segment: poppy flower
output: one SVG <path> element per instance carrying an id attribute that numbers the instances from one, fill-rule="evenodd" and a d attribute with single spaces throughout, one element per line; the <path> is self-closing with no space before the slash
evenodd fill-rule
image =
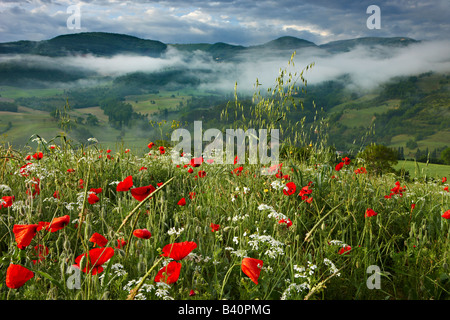
<path id="1" fill-rule="evenodd" d="M 2 208 L 6 208 L 11 207 L 15 198 L 14 196 L 5 196 L 1 198 L 0 203 L 0 209 Z"/>
<path id="2" fill-rule="evenodd" d="M 33 156 L 33 158 L 37 160 L 41 160 L 43 157 L 43 153 L 41 152 L 37 152 L 39 153 L 35 153 Z"/>
<path id="3" fill-rule="evenodd" d="M 31 155 L 26 155 L 28 156 L 24 159 L 28 161 L 31 160 Z"/>
<path id="4" fill-rule="evenodd" d="M 284 194 L 289 196 L 295 193 L 296 189 L 296 186 L 294 182 L 288 182 L 285 187 L 284 189 L 283 187 L 283 192 Z"/>
<path id="5" fill-rule="evenodd" d="M 344 157 L 343 159 L 342 157 L 342 161 L 343 161 L 345 165 L 349 165 L 351 161 L 348 157 Z"/>
<path id="6" fill-rule="evenodd" d="M 153 141 L 152 143 L 151 141 L 148 145 L 148 149 L 149 147 L 151 149 L 154 145 Z"/>
<path id="7" fill-rule="evenodd" d="M 368 217 L 376 216 L 377 215 L 377 211 L 376 213 L 373 209 L 369 208 L 366 211 L 365 215 L 366 219 Z"/>
<path id="8" fill-rule="evenodd" d="M 413 203 L 411 205 L 411 212 L 415 209 L 416 205 L 417 204 Z"/>
<path id="9" fill-rule="evenodd" d="M 345 163 L 341 162 L 335 166 L 335 170 L 338 171 L 339 171 L 343 168 L 344 164 Z"/>
<path id="10" fill-rule="evenodd" d="M 282 219 L 277 222 L 280 224 L 286 224 L 286 225 L 288 229 L 291 225 L 292 227 L 292 221 L 289 219 L 285 220 L 287 219 Z"/>
<path id="11" fill-rule="evenodd" d="M 201 165 L 204 161 L 203 157 L 198 157 L 196 158 L 192 158 L 190 162 L 190 165 L 193 167 L 197 167 Z"/>
<path id="12" fill-rule="evenodd" d="M 28 163 L 26 164 L 21 167 L 20 166 L 19 172 L 22 176 L 27 177 L 29 176 L 29 171 L 28 173 L 27 167 L 30 165 L 32 165 L 32 163 Z"/>
<path id="13" fill-rule="evenodd" d="M 92 205 L 98 202 L 101 199 L 94 193 L 90 193 L 88 197 L 88 202 Z"/>
<path id="14" fill-rule="evenodd" d="M 73 173 L 75 170 L 71 168 L 70 168 L 68 169 L 67 170 L 68 173 Z"/>
<path id="15" fill-rule="evenodd" d="M 210 228 L 211 226 L 211 231 L 214 232 L 219 230 L 220 229 L 220 225 L 219 224 L 215 224 L 211 223 Z"/>
<path id="16" fill-rule="evenodd" d="M 144 166 L 143 166 L 138 170 L 141 171 L 149 169 L 148 168 Z"/>
<path id="17" fill-rule="evenodd" d="M 443 190 L 449 192 L 449 187 L 447 186 L 443 188 Z"/>
<path id="18" fill-rule="evenodd" d="M 209 159 L 205 161 L 209 164 L 212 164 L 214 161 L 214 159 Z"/>
<path id="19" fill-rule="evenodd" d="M 89 250 L 89 261 L 82 271 L 86 273 L 88 270 L 93 275 L 99 274 L 104 270 L 102 266 L 105 263 L 112 257 L 114 256 L 114 249 L 110 247 L 105 248 L 97 248 Z M 85 253 L 75 258 L 75 266 L 80 267 L 80 262 L 83 257 L 88 255 Z"/>
<path id="20" fill-rule="evenodd" d="M 342 255 L 342 254 L 346 254 L 346 255 L 350 253 L 348 252 L 352 249 L 351 246 L 345 245 L 347 246 L 343 247 L 339 250 L 339 254 Z"/>
<path id="21" fill-rule="evenodd" d="M 105 247 L 108 241 L 104 236 L 96 232 L 90 237 L 89 241 L 94 243 L 94 246 L 97 245 L 100 247 Z"/>
<path id="22" fill-rule="evenodd" d="M 161 182 L 159 183 L 157 183 L 157 187 L 160 187 L 165 183 Z"/>
<path id="23" fill-rule="evenodd" d="M 149 239 L 151 237 L 151 233 L 146 229 L 137 229 L 133 231 L 133 235 L 139 238 L 144 239 Z"/>
<path id="24" fill-rule="evenodd" d="M 93 192 L 96 194 L 102 193 L 102 188 L 92 188 L 88 191 Z"/>
<path id="25" fill-rule="evenodd" d="M 34 247 L 35 251 L 34 256 L 39 259 L 37 260 L 32 260 L 33 264 L 39 263 L 44 260 L 47 255 L 49 254 L 49 250 L 46 246 L 39 244 L 39 245 Z"/>
<path id="26" fill-rule="evenodd" d="M 29 245 L 36 234 L 36 232 L 40 230 L 38 224 L 30 224 L 28 225 L 14 225 L 13 228 L 13 232 L 15 235 L 15 239 L 17 243 L 18 248 L 22 250 L 26 248 Z"/>
<path id="27" fill-rule="evenodd" d="M 178 261 L 183 259 L 185 257 L 193 250 L 197 248 L 197 244 L 195 242 L 189 241 L 185 241 L 185 242 L 169 244 L 163 247 L 162 252 L 164 253 L 160 256 L 168 257 Z"/>
<path id="28" fill-rule="evenodd" d="M 79 179 L 79 186 L 77 186 L 81 189 L 85 188 L 84 187 L 84 180 L 83 179 Z"/>
<path id="29" fill-rule="evenodd" d="M 70 221 L 70 217 L 69 215 L 65 215 L 65 216 L 54 218 L 50 223 L 46 222 L 39 222 L 39 226 L 38 231 L 45 227 L 46 230 L 52 232 L 52 233 L 62 229 L 67 225 L 68 225 Z"/>
<path id="30" fill-rule="evenodd" d="M 7 287 L 13 289 L 17 289 L 21 287 L 29 280 L 34 277 L 34 273 L 28 269 L 20 265 L 12 264 L 10 264 L 7 270 L 6 275 L 6 283 Z"/>
<path id="31" fill-rule="evenodd" d="M 162 146 L 160 146 L 159 149 L 161 155 L 165 153 L 165 148 Z"/>
<path id="32" fill-rule="evenodd" d="M 109 149 L 105 152 L 110 153 L 112 151 Z"/>
<path id="33" fill-rule="evenodd" d="M 206 172 L 202 170 L 198 172 L 198 177 L 202 178 L 206 176 Z"/>
<path id="34" fill-rule="evenodd" d="M 191 167 L 188 169 L 188 173 L 193 173 L 194 172 L 192 168 Z"/>
<path id="35" fill-rule="evenodd" d="M 185 198 L 181 198 L 178 202 L 177 204 L 180 206 L 185 206 L 186 204 L 186 199 Z"/>
<path id="36" fill-rule="evenodd" d="M 116 188 L 116 191 L 121 192 L 125 191 L 129 191 L 133 184 L 132 176 L 127 176 L 123 181 L 119 182 Z"/>
<path id="37" fill-rule="evenodd" d="M 442 178 L 442 183 L 445 183 L 447 180 L 447 178 L 445 177 Z"/>
<path id="38" fill-rule="evenodd" d="M 34 177 L 31 182 L 33 186 L 33 188 L 30 187 L 30 188 L 26 190 L 26 194 L 28 195 L 32 194 L 31 195 L 33 199 L 35 196 L 40 194 L 40 179 Z M 33 189 L 35 190 L 32 190 Z"/>
<path id="39" fill-rule="evenodd" d="M 189 197 L 191 200 L 195 198 L 196 194 L 195 192 L 189 192 Z"/>
<path id="40" fill-rule="evenodd" d="M 190 290 L 189 295 L 190 296 L 195 296 L 196 294 L 194 290 L 192 290 L 194 289 Z"/>
<path id="41" fill-rule="evenodd" d="M 123 239 L 118 239 L 117 242 L 118 243 L 116 247 L 117 249 L 121 249 L 123 247 L 127 244 L 127 243 L 128 242 Z"/>
<path id="42" fill-rule="evenodd" d="M 450 210 L 448 210 L 441 216 L 446 219 L 450 219 Z"/>
<path id="43" fill-rule="evenodd" d="M 176 282 L 177 281 L 179 277 L 182 264 L 175 261 L 171 261 L 168 265 L 160 269 L 155 277 L 154 281 L 157 282 L 163 282 L 167 284 L 171 284 Z"/>
<path id="44" fill-rule="evenodd" d="M 258 259 L 250 258 L 247 257 L 242 260 L 241 265 L 241 270 L 256 284 L 258 284 L 258 279 L 260 275 L 261 269 L 263 265 L 263 261 Z"/>
<path id="45" fill-rule="evenodd" d="M 54 198 L 56 199 L 60 199 L 60 194 L 58 190 L 56 190 L 53 195 Z"/>
<path id="46" fill-rule="evenodd" d="M 239 159 L 237 155 L 234 159 L 234 164 L 237 164 L 239 161 Z"/>
<path id="47" fill-rule="evenodd" d="M 236 174 L 238 176 L 240 175 L 243 169 L 243 167 L 241 166 L 236 168 L 234 168 L 232 173 Z"/>
<path id="48" fill-rule="evenodd" d="M 141 201 L 142 201 L 154 191 L 157 189 L 151 185 L 147 185 L 149 186 L 145 186 L 131 189 L 131 194 L 136 200 Z"/>

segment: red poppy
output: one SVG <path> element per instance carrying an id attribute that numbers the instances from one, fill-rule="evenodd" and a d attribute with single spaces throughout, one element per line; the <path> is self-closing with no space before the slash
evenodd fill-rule
<path id="1" fill-rule="evenodd" d="M 26 194 L 29 195 L 30 195 L 31 192 L 31 196 L 34 198 L 35 196 L 40 194 L 40 179 L 35 177 L 31 180 L 34 182 L 31 182 L 34 190 L 32 192 L 31 186 L 30 188 L 26 190 Z"/>
<path id="2" fill-rule="evenodd" d="M 141 201 L 142 201 L 154 191 L 157 189 L 151 185 L 147 185 L 149 186 L 145 186 L 131 189 L 131 194 L 136 200 Z"/>
<path id="3" fill-rule="evenodd" d="M 79 186 L 77 186 L 81 189 L 85 188 L 84 187 L 84 180 L 83 179 L 79 179 Z"/>
<path id="4" fill-rule="evenodd" d="M 65 216 L 54 218 L 51 223 L 45 222 L 39 222 L 39 226 L 38 231 L 45 227 L 46 230 L 52 232 L 52 233 L 62 229 L 67 225 L 68 225 L 70 221 L 70 217 L 69 215 L 65 215 Z"/>
<path id="5" fill-rule="evenodd" d="M 197 167 L 201 165 L 204 161 L 203 157 L 198 157 L 196 158 L 192 158 L 190 162 L 190 165 L 193 167 Z"/>
<path id="6" fill-rule="evenodd" d="M 209 164 L 212 164 L 214 161 L 214 159 L 209 159 L 205 161 Z"/>
<path id="7" fill-rule="evenodd" d="M 293 182 L 288 182 L 285 187 L 284 189 L 283 187 L 283 192 L 284 194 L 289 196 L 295 193 L 296 189 L 296 184 Z"/>
<path id="8" fill-rule="evenodd" d="M 33 158 L 37 160 L 41 160 L 43 157 L 43 153 L 41 152 L 37 152 L 39 153 L 35 153 L 33 156 Z"/>
<path id="9" fill-rule="evenodd" d="M 196 294 L 194 290 L 190 290 L 189 295 L 190 296 L 195 296 Z"/>
<path id="10" fill-rule="evenodd" d="M 27 177 L 29 176 L 29 171 L 28 173 L 27 167 L 30 165 L 32 165 L 32 163 L 28 163 L 24 165 L 19 169 L 19 172 L 22 176 Z"/>
<path id="11" fill-rule="evenodd" d="M 34 255 L 39 259 L 37 260 L 32 260 L 33 264 L 39 263 L 42 262 L 49 253 L 49 249 L 45 246 L 40 244 L 39 245 L 34 247 L 35 251 Z"/>
<path id="12" fill-rule="evenodd" d="M 14 196 L 4 196 L 0 201 L 0 209 L 2 208 L 6 208 L 11 207 L 15 198 Z"/>
<path id="13" fill-rule="evenodd" d="M 112 151 L 109 149 L 105 152 L 110 153 Z"/>
<path id="14" fill-rule="evenodd" d="M 116 191 L 121 192 L 125 191 L 129 191 L 133 184 L 132 176 L 127 176 L 123 181 L 119 182 L 116 188 Z"/>
<path id="15" fill-rule="evenodd" d="M 93 275 L 99 274 L 104 270 L 102 266 L 105 263 L 112 257 L 114 256 L 114 249 L 110 247 L 105 248 L 96 248 L 89 251 L 89 261 L 82 271 L 86 273 L 88 270 Z M 75 265 L 80 269 L 80 262 L 83 256 L 87 256 L 86 253 L 79 256 L 75 259 Z"/>
<path id="16" fill-rule="evenodd" d="M 349 165 L 351 161 L 348 157 L 344 157 L 343 159 L 342 157 L 342 161 L 343 161 L 345 165 Z"/>
<path id="17" fill-rule="evenodd" d="M 443 188 L 443 190 L 449 192 L 449 187 L 447 186 Z"/>
<path id="18" fill-rule="evenodd" d="M 22 250 L 26 248 L 29 245 L 36 234 L 37 231 L 39 231 L 39 225 L 37 224 L 31 224 L 27 225 L 14 225 L 13 228 L 13 232 L 15 235 L 15 239 L 17 243 L 18 248 Z"/>
<path id="19" fill-rule="evenodd" d="M 236 156 L 234 159 L 234 164 L 237 164 L 239 161 L 239 159 L 237 155 Z"/>
<path id="20" fill-rule="evenodd" d="M 101 199 L 94 193 L 90 193 L 88 197 L 88 202 L 92 205 L 98 202 Z"/>
<path id="21" fill-rule="evenodd" d="M 151 149 L 154 145 L 153 141 L 152 143 L 151 141 L 148 145 L 148 149 L 149 147 Z"/>
<path id="22" fill-rule="evenodd" d="M 108 242 L 108 240 L 102 235 L 96 232 L 90 237 L 89 241 L 94 243 L 94 246 L 97 245 L 100 247 L 105 247 Z"/>
<path id="23" fill-rule="evenodd" d="M 450 219 L 450 210 L 448 210 L 441 216 L 446 219 Z"/>
<path id="24" fill-rule="evenodd" d="M 263 265 L 263 261 L 258 259 L 250 258 L 247 257 L 242 260 L 241 265 L 241 270 L 256 284 L 258 284 L 258 279 L 260 275 L 261 269 Z"/>
<path id="25" fill-rule="evenodd" d="M 162 146 L 160 146 L 159 149 L 161 155 L 165 153 L 165 148 Z"/>
<path id="26" fill-rule="evenodd" d="M 377 211 L 376 213 L 373 209 L 369 208 L 366 210 L 365 217 L 370 217 L 375 216 L 377 215 Z"/>
<path id="27" fill-rule="evenodd" d="M 117 242 L 118 243 L 116 247 L 118 249 L 120 249 L 126 245 L 128 243 L 123 239 L 118 239 Z"/>
<path id="28" fill-rule="evenodd" d="M 24 159 L 28 161 L 31 160 L 31 155 L 26 155 L 28 156 Z"/>
<path id="29" fill-rule="evenodd" d="M 96 194 L 102 193 L 102 188 L 92 188 L 91 187 L 90 192 L 94 192 Z"/>
<path id="30" fill-rule="evenodd" d="M 181 198 L 178 202 L 177 204 L 180 206 L 185 206 L 186 204 L 186 199 L 185 198 Z"/>
<path id="31" fill-rule="evenodd" d="M 193 173 L 194 172 L 192 168 L 191 167 L 188 169 L 188 173 Z"/>
<path id="32" fill-rule="evenodd" d="M 215 224 L 211 223 L 210 228 L 211 226 L 211 231 L 214 232 L 219 230 L 220 229 L 220 225 L 219 224 Z"/>
<path id="33" fill-rule="evenodd" d="M 243 167 L 241 166 L 236 168 L 234 168 L 232 173 L 233 173 L 239 176 L 241 173 L 243 169 Z"/>
<path id="34" fill-rule="evenodd" d="M 412 203 L 411 206 L 411 213 L 415 208 L 416 204 L 414 203 Z"/>
<path id="35" fill-rule="evenodd" d="M 163 282 L 169 284 L 175 283 L 178 279 L 179 277 L 182 264 L 175 261 L 171 261 L 168 265 L 160 269 L 155 277 L 154 281 L 157 282 Z"/>
<path id="36" fill-rule="evenodd" d="M 70 168 L 68 169 L 67 170 L 68 173 L 73 173 L 75 170 L 71 168 Z"/>
<path id="37" fill-rule="evenodd" d="M 198 177 L 202 178 L 206 176 L 206 172 L 201 170 L 201 171 L 198 172 Z"/>
<path id="38" fill-rule="evenodd" d="M 189 197 L 191 200 L 195 198 L 196 193 L 194 192 L 189 192 Z"/>
<path id="39" fill-rule="evenodd" d="M 56 190 L 53 195 L 54 198 L 56 199 L 60 199 L 60 194 L 58 190 Z"/>
<path id="40" fill-rule="evenodd" d="M 345 245 L 347 246 L 343 247 L 339 250 L 339 254 L 342 255 L 342 254 L 346 254 L 346 255 L 350 253 L 348 252 L 352 249 L 351 246 Z"/>
<path id="41" fill-rule="evenodd" d="M 157 183 L 157 187 L 160 187 L 165 183 L 161 182 L 159 183 Z"/>
<path id="42" fill-rule="evenodd" d="M 21 287 L 29 280 L 34 277 L 34 273 L 28 269 L 20 265 L 12 264 L 10 264 L 7 270 L 6 275 L 6 283 L 7 287 L 13 289 L 17 289 Z"/>
<path id="43" fill-rule="evenodd" d="M 160 256 L 163 256 L 168 257 L 178 261 L 183 259 L 185 257 L 193 250 L 197 248 L 197 244 L 195 242 L 189 241 L 185 241 L 185 242 L 169 244 L 163 247 L 162 252 L 164 253 Z"/>
<path id="44" fill-rule="evenodd" d="M 149 239 L 151 237 L 151 233 L 146 229 L 137 229 L 133 231 L 133 235 L 139 238 L 144 239 Z"/>
<path id="45" fill-rule="evenodd" d="M 341 162 L 335 166 L 335 170 L 338 171 L 339 171 L 343 168 L 344 164 L 345 163 Z"/>
<path id="46" fill-rule="evenodd" d="M 442 178 L 442 183 L 445 183 L 447 180 L 447 178 L 445 177 Z"/>
<path id="47" fill-rule="evenodd" d="M 282 219 L 277 222 L 280 224 L 286 224 L 286 225 L 288 229 L 291 225 L 292 227 L 292 221 L 289 219 L 285 220 L 287 219 Z"/>

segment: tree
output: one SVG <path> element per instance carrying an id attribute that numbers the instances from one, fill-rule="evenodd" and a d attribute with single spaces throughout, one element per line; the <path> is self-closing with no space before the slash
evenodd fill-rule
<path id="1" fill-rule="evenodd" d="M 367 170 L 377 175 L 382 175 L 383 173 L 390 172 L 394 171 L 393 165 L 397 164 L 398 154 L 396 150 L 387 147 L 382 145 L 374 145 L 367 146 L 364 151 L 360 152 L 357 157 L 364 159 Z"/>
<path id="2" fill-rule="evenodd" d="M 441 152 L 441 158 L 445 164 L 450 165 L 450 147 L 447 148 Z"/>

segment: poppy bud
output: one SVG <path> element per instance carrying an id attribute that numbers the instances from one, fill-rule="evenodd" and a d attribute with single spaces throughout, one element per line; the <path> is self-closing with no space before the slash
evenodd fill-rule
<path id="1" fill-rule="evenodd" d="M 63 247 L 64 245 L 64 250 L 66 250 L 66 251 L 70 250 L 70 242 L 67 238 L 64 242 Z"/>
<path id="2" fill-rule="evenodd" d="M 85 255 L 84 254 L 80 260 L 79 264 L 80 270 L 84 270 L 85 267 L 86 269 L 87 265 L 87 260 Z"/>

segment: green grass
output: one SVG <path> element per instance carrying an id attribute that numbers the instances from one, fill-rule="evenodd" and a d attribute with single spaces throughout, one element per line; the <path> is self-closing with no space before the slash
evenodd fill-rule
<path id="1" fill-rule="evenodd" d="M 419 162 L 411 161 L 404 161 L 399 161 L 397 165 L 394 167 L 396 170 L 403 169 L 409 172 L 411 177 L 420 178 L 429 177 L 438 179 L 442 179 L 442 177 L 446 177 L 450 178 L 450 165 L 444 165 L 428 163 L 428 164 Z"/>
<path id="2" fill-rule="evenodd" d="M 92 145 L 83 149 L 73 150 L 62 142 L 52 151 L 46 144 L 34 141 L 32 147 L 45 153 L 40 161 L 30 160 L 37 165 L 26 178 L 17 171 L 27 153 L 18 153 L 3 145 L 0 151 L 3 196 L 15 195 L 14 206 L 0 209 L 3 222 L 0 226 L 1 279 L 0 300 L 23 300 L 50 299 L 73 300 L 128 299 L 131 289 L 141 289 L 135 299 L 218 300 L 329 299 L 355 299 L 360 300 L 387 299 L 399 300 L 416 299 L 450 299 L 448 263 L 450 221 L 440 216 L 450 208 L 450 193 L 443 192 L 443 182 L 403 181 L 390 175 L 380 177 L 353 172 L 363 164 L 354 159 L 340 171 L 334 170 L 334 164 L 323 160 L 324 150 L 314 150 L 310 161 L 299 163 L 289 159 L 282 159 L 283 180 L 272 175 L 261 175 L 257 164 L 202 164 L 189 173 L 188 168 L 172 163 L 169 150 L 162 156 L 155 145 L 150 156 L 146 144 L 142 145 L 142 151 L 118 149 L 110 153 L 111 159 L 106 159 L 108 144 Z M 114 254 L 97 275 L 80 272 L 79 288 L 69 289 L 66 284 L 75 278 L 73 271 L 69 271 L 78 256 L 94 248 L 90 238 L 96 231 L 107 239 L 106 247 L 114 248 Z M 157 273 L 170 259 L 160 257 L 163 248 L 169 243 L 192 241 L 197 245 L 189 256 L 181 260 L 180 275 L 162 291 L 155 279 Z M 18 249 L 13 227 L 19 224 L 36 224 L 66 215 L 70 217 L 70 223 L 52 234 L 40 229 L 24 249 Z M 116 191 L 116 184 L 128 176 L 132 176 L 134 188 L 167 182 L 149 199 L 139 203 L 129 191 Z M 33 272 L 34 276 L 18 289 L 10 289 L 5 285 L 6 271 L 11 263 L 20 264 Z M 256 285 L 241 268 L 245 257 L 261 260 L 263 264 Z M 369 289 L 366 284 L 368 267 L 374 265 L 381 269 L 381 290 Z M 49 248 L 49 255 L 39 263 L 33 263 L 33 250 L 38 243 Z M 98 203 L 84 202 L 87 190 L 102 187 Z M 139 239 L 132 234 L 133 230 L 146 228 L 152 233 L 151 239 Z M 39 193 L 28 199 L 26 189 L 35 190 L 31 180 L 40 176 Z M 297 194 L 309 183 L 311 203 L 306 202 Z M 295 183 L 296 191 L 289 196 L 282 191 L 287 182 Z M 406 189 L 388 199 L 397 180 Z M 367 208 L 373 209 L 378 215 L 365 218 Z M 117 239 L 128 241 L 125 246 L 116 249 Z M 352 247 L 348 254 L 340 254 L 340 248 Z M 231 172 L 240 165 L 244 168 L 238 175 Z M 217 231 L 211 232 L 211 223 L 221 225 Z M 279 222 L 283 218 L 291 220 L 292 226 Z M 61 195 L 60 200 L 52 197 L 56 189 Z M 186 206 L 177 205 L 181 198 L 186 198 Z M 207 172 L 205 177 L 197 177 L 200 170 Z M 79 225 L 81 211 L 86 222 Z M 80 178 L 84 181 L 84 189 L 79 188 Z M 137 286 L 144 275 L 142 286 Z M 68 174 L 68 168 L 76 170 Z M 193 289 L 195 296 L 188 295 Z M 195 191 L 195 197 L 188 196 Z"/>

